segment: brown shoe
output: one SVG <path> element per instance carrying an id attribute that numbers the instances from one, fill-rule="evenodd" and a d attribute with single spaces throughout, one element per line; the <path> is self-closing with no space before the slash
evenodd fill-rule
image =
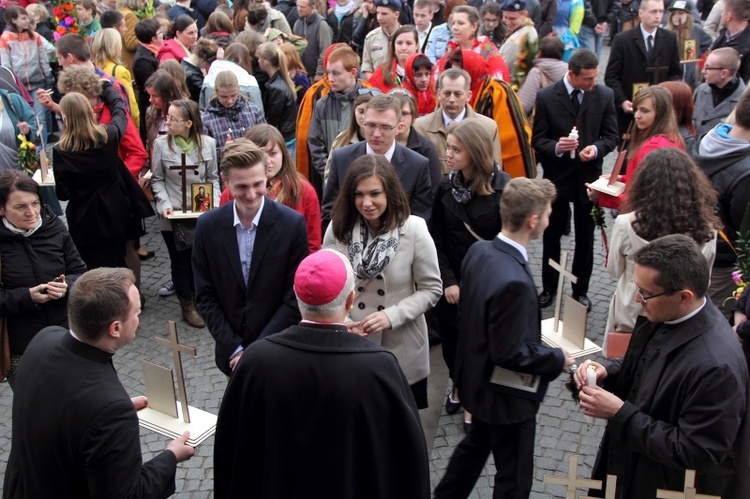
<path id="1" fill-rule="evenodd" d="M 181 304 L 182 315 L 186 322 L 191 326 L 195 328 L 204 328 L 206 325 L 203 319 L 199 313 L 196 308 L 193 300 L 186 300 L 179 298 L 180 306 Z"/>

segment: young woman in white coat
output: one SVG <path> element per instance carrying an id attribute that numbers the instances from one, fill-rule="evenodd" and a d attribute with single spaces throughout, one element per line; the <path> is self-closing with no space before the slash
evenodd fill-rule
<path id="1" fill-rule="evenodd" d="M 200 328 L 205 327 L 205 323 L 197 311 L 193 302 L 194 284 L 191 262 L 191 248 L 178 249 L 172 225 L 168 218 L 173 212 L 182 210 L 182 188 L 183 182 L 181 170 L 170 168 L 182 165 L 182 154 L 186 154 L 185 164 L 190 166 L 185 172 L 187 176 L 185 182 L 187 192 L 188 210 L 192 205 L 192 195 L 191 184 L 202 183 L 212 183 L 212 189 L 208 191 L 211 208 L 217 206 L 220 193 L 215 139 L 202 134 L 202 124 L 197 103 L 187 99 L 180 99 L 171 102 L 166 119 L 168 134 L 157 138 L 154 142 L 152 160 L 152 187 L 160 220 L 160 228 L 170 256 L 172 277 L 176 293 L 181 305 L 183 317 L 191 326 Z"/>
<path id="2" fill-rule="evenodd" d="M 332 212 L 332 222 L 325 234 L 323 247 L 336 249 L 349 257 L 357 277 L 355 302 L 350 312 L 352 331 L 363 335 L 394 353 L 407 378 L 419 408 L 427 408 L 427 378 L 429 374 L 429 349 L 427 329 L 424 314 L 436 304 L 442 293 L 442 285 L 435 246 L 423 218 L 410 215 L 409 203 L 394 167 L 382 156 L 366 155 L 355 160 L 350 166 Z"/>

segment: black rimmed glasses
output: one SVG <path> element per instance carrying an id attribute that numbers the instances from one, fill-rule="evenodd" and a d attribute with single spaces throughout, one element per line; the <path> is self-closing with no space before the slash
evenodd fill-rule
<path id="1" fill-rule="evenodd" d="M 707 71 L 715 70 L 719 70 L 720 71 L 728 68 L 716 67 L 704 66 L 704 68 L 703 69 Z"/>
<path id="2" fill-rule="evenodd" d="M 650 300 L 663 296 L 672 295 L 680 290 L 669 290 L 659 293 L 648 295 L 644 294 L 644 291 L 633 281 L 636 288 L 636 292 L 641 299 L 643 303 L 647 303 Z"/>

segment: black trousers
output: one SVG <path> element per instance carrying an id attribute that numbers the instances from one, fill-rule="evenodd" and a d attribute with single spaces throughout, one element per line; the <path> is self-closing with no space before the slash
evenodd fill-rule
<path id="1" fill-rule="evenodd" d="M 544 290 L 551 293 L 556 292 L 559 273 L 548 264 L 549 259 L 560 262 L 561 245 L 560 240 L 566 228 L 570 211 L 568 207 L 569 203 L 573 204 L 575 248 L 572 266 L 572 272 L 577 278 L 577 284 L 571 284 L 574 297 L 587 294 L 593 266 L 593 253 L 595 224 L 591 216 L 593 205 L 588 199 L 580 199 L 584 195 L 577 186 L 568 186 L 558 188 L 558 196 L 553 203 L 549 224 L 543 235 L 543 249 L 542 282 Z"/>
<path id="2" fill-rule="evenodd" d="M 176 295 L 183 300 L 191 300 L 194 293 L 194 281 L 191 262 L 192 249 L 178 250 L 176 249 L 174 236 L 172 231 L 162 231 L 162 235 L 169 253 L 171 264 L 171 274 L 175 289 Z"/>
<path id="3" fill-rule="evenodd" d="M 523 499 L 529 497 L 532 485 L 534 467 L 533 458 L 536 421 L 534 417 L 519 423 L 504 425 L 491 425 L 478 419 L 474 415 L 471 430 L 455 449 L 445 474 L 435 490 L 434 499 L 465 499 L 470 495 L 486 463 L 488 456 L 492 452 L 497 470 L 494 482 L 493 499 Z"/>

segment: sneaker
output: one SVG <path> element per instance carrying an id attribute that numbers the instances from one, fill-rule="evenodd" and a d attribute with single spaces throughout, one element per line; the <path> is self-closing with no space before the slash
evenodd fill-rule
<path id="1" fill-rule="evenodd" d="M 173 281 L 170 280 L 162 287 L 158 290 L 158 294 L 165 297 L 170 296 L 175 294 L 175 289 Z"/>

